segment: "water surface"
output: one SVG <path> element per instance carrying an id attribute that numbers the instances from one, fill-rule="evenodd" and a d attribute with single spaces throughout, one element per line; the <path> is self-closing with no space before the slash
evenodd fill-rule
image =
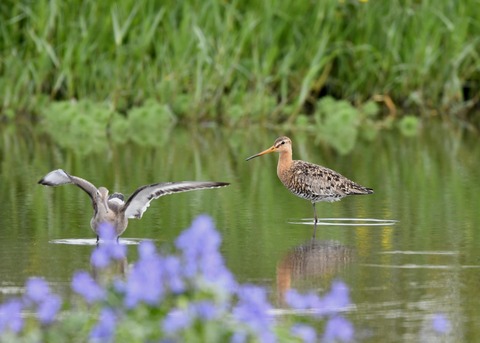
<path id="1" fill-rule="evenodd" d="M 438 313 L 446 314 L 453 328 L 444 339 L 448 341 L 479 341 L 480 299 L 477 294 L 480 271 L 480 215 L 478 209 L 480 198 L 480 166 L 478 136 L 432 123 L 424 127 L 419 137 L 405 138 L 393 131 L 386 133 L 372 142 L 359 142 L 352 153 L 342 157 L 323 144 L 315 145 L 313 136 L 300 132 L 277 132 L 258 129 L 235 131 L 207 128 L 194 130 L 176 129 L 160 134 L 155 148 L 130 143 L 122 145 L 106 144 L 96 152 L 83 155 L 62 147 L 32 129 L 12 126 L 2 128 L 0 183 L 0 301 L 11 295 L 21 294 L 24 281 L 31 276 L 44 276 L 57 291 L 68 294 L 71 274 L 78 269 L 90 269 L 89 259 L 95 237 L 89 226 L 92 210 L 88 197 L 74 186 L 47 188 L 35 183 L 52 169 L 60 168 L 89 180 L 93 183 L 128 195 L 141 185 L 162 181 L 207 180 L 232 182 L 231 187 L 165 196 L 153 202 L 141 220 L 131 220 L 121 240 L 129 244 L 128 261 L 136 260 L 136 244 L 143 239 L 153 239 L 159 247 L 170 249 L 177 235 L 199 214 L 206 213 L 212 216 L 223 238 L 222 250 L 227 264 L 239 281 L 268 286 L 273 303 L 279 310 L 284 306 L 283 295 L 291 287 L 323 293 L 335 279 L 341 279 L 350 286 L 353 305 L 346 314 L 355 323 L 359 340 L 371 342 L 437 341 L 439 337 L 432 331 L 431 320 Z M 312 242 L 312 226 L 297 224 L 314 215 L 310 203 L 292 195 L 282 185 L 276 175 L 277 156 L 268 155 L 246 162 L 245 158 L 270 146 L 276 137 L 286 133 L 293 139 L 294 157 L 327 166 L 376 191 L 373 195 L 346 198 L 339 202 L 317 204 L 318 216 L 326 218 L 370 218 L 399 220 L 395 225 L 320 225 Z"/>

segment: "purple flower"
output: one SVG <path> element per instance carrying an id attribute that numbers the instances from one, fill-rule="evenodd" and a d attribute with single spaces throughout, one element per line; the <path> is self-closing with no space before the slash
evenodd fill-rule
<path id="1" fill-rule="evenodd" d="M 127 246 L 125 245 L 120 244 L 116 243 L 117 244 L 111 244 L 108 246 L 109 250 L 109 254 L 112 259 L 117 260 L 121 260 L 125 259 L 127 250 Z"/>
<path id="2" fill-rule="evenodd" d="M 115 291 L 121 294 L 125 294 L 126 292 L 126 284 L 124 280 L 119 278 L 115 278 L 113 281 L 113 287 Z"/>
<path id="3" fill-rule="evenodd" d="M 162 324 L 162 328 L 168 335 L 172 335 L 185 328 L 189 326 L 192 320 L 192 318 L 188 311 L 184 310 L 176 309 L 172 309 L 167 315 Z"/>
<path id="4" fill-rule="evenodd" d="M 324 336 L 323 338 L 325 342 L 332 342 L 339 341 L 348 342 L 353 340 L 354 334 L 354 328 L 351 322 L 340 316 L 332 316 L 328 321 L 326 325 Z"/>
<path id="5" fill-rule="evenodd" d="M 105 299 L 106 294 L 105 290 L 97 284 L 93 278 L 85 271 L 81 271 L 74 274 L 72 281 L 72 288 L 75 292 L 79 294 L 89 303 L 91 303 Z"/>
<path id="6" fill-rule="evenodd" d="M 37 304 L 42 302 L 50 293 L 50 289 L 48 283 L 44 279 L 36 277 L 32 277 L 27 280 L 26 285 L 26 294 L 27 298 L 31 300 Z"/>
<path id="7" fill-rule="evenodd" d="M 214 303 L 210 301 L 204 300 L 206 301 L 202 301 L 195 303 L 191 304 L 192 309 L 196 316 L 204 320 L 210 320 L 216 317 L 219 311 L 218 307 L 216 307 Z"/>
<path id="8" fill-rule="evenodd" d="M 243 331 L 235 331 L 231 339 L 230 343 L 243 343 L 247 342 L 247 338 L 248 338 L 247 334 Z"/>
<path id="9" fill-rule="evenodd" d="M 271 328 L 274 323 L 273 318 L 268 313 L 272 308 L 270 304 L 267 300 L 266 290 L 261 287 L 250 285 L 242 285 L 238 291 L 239 302 L 233 310 L 233 314 L 236 319 L 246 324 L 253 329 L 253 331 L 259 335 L 261 342 L 275 342 L 275 337 Z"/>
<path id="10" fill-rule="evenodd" d="M 23 319 L 21 316 L 21 312 L 23 308 L 22 302 L 18 299 L 12 299 L 0 305 L 0 334 L 6 330 L 9 329 L 15 333 L 19 333 L 23 327 Z"/>
<path id="11" fill-rule="evenodd" d="M 27 280 L 26 286 L 25 300 L 27 304 L 35 303 L 37 310 L 37 317 L 42 324 L 49 324 L 53 322 L 62 305 L 62 301 L 60 297 L 51 293 L 49 285 L 43 278 L 33 277 Z"/>
<path id="12" fill-rule="evenodd" d="M 237 287 L 237 285 L 233 276 L 229 270 L 225 267 L 223 257 L 219 251 L 211 252 L 205 254 L 203 258 L 198 261 L 200 271 L 205 280 L 213 284 L 219 285 L 217 286 L 231 293 L 235 291 Z"/>
<path id="13" fill-rule="evenodd" d="M 93 340 L 97 340 L 102 342 L 106 342 L 111 341 L 115 332 L 116 327 L 117 317 L 113 309 L 105 308 L 101 311 L 99 320 L 96 326 L 92 330 L 89 337 Z"/>
<path id="14" fill-rule="evenodd" d="M 201 215 L 193 220 L 191 227 L 180 234 L 176 241 L 176 247 L 185 251 L 196 252 L 202 250 L 202 246 L 209 250 L 216 250 L 219 246 L 221 242 L 220 235 L 215 231 L 212 219 L 206 215 Z M 203 243 L 201 247 L 199 242 Z"/>
<path id="15" fill-rule="evenodd" d="M 200 261 L 207 257 L 212 253 L 217 254 L 221 242 L 220 235 L 214 229 L 213 223 L 210 217 L 203 215 L 196 218 L 189 229 L 183 231 L 176 240 L 176 247 L 182 251 L 187 264 L 185 272 L 187 276 L 192 277 L 199 272 Z"/>
<path id="16" fill-rule="evenodd" d="M 62 304 L 62 300 L 58 295 L 50 294 L 44 300 L 44 301 L 39 304 L 37 310 L 37 316 L 40 322 L 47 325 L 50 324 L 54 321 L 57 314 L 60 309 Z"/>
<path id="17" fill-rule="evenodd" d="M 323 306 L 322 302 L 319 296 L 314 293 L 300 294 L 296 289 L 289 289 L 285 296 L 285 299 L 287 303 L 291 308 L 303 310 L 304 309 L 315 308 L 319 308 Z"/>
<path id="18" fill-rule="evenodd" d="M 163 281 L 164 273 L 162 266 L 162 260 L 159 255 L 155 253 L 155 247 L 152 242 L 146 241 L 139 244 L 139 251 L 140 259 L 132 268 L 124 287 L 125 295 L 125 305 L 129 308 L 136 306 L 138 302 L 144 302 L 151 305 L 156 305 L 161 299 L 164 293 Z"/>
<path id="19" fill-rule="evenodd" d="M 96 248 L 95 248 L 91 255 L 91 264 L 95 267 L 100 268 L 104 268 L 108 266 L 110 262 L 110 257 L 106 249 L 101 249 L 100 246 Z"/>
<path id="20" fill-rule="evenodd" d="M 350 304 L 349 291 L 347 285 L 340 281 L 337 281 L 332 284 L 331 290 L 321 298 L 312 292 L 303 295 L 293 289 L 289 290 L 286 294 L 285 299 L 289 306 L 295 309 L 316 309 L 316 316 L 331 315 L 335 314 Z"/>
<path id="21" fill-rule="evenodd" d="M 185 289 L 185 285 L 181 275 L 182 269 L 181 262 L 177 257 L 173 256 L 167 256 L 162 260 L 162 264 L 165 273 L 164 277 L 168 284 L 172 292 L 177 293 L 182 293 Z"/>
<path id="22" fill-rule="evenodd" d="M 117 260 L 121 260 L 125 258 L 126 254 L 126 246 L 117 243 L 115 239 L 116 235 L 114 228 L 110 224 L 104 223 L 99 227 L 98 233 L 102 241 L 93 252 L 91 256 L 91 261 L 92 265 L 98 268 L 103 268 L 107 267 L 112 259 Z"/>
<path id="23" fill-rule="evenodd" d="M 221 241 L 220 234 L 215 230 L 213 222 L 211 218 L 205 215 L 201 215 L 194 220 L 191 227 L 180 234 L 175 243 L 177 248 L 182 251 L 184 263 L 183 271 L 186 278 L 193 278 L 200 275 L 206 281 L 232 293 L 236 287 L 235 280 L 229 270 L 225 267 L 223 258 L 219 251 Z"/>
<path id="24" fill-rule="evenodd" d="M 140 260 L 147 259 L 151 258 L 156 256 L 156 248 L 153 242 L 148 240 L 140 242 L 139 249 L 138 248 Z"/>
<path id="25" fill-rule="evenodd" d="M 344 283 L 340 281 L 335 281 L 332 285 L 330 292 L 326 294 L 322 300 L 324 308 L 327 312 L 335 313 L 351 304 L 350 303 L 349 291 L 348 286 Z"/>
<path id="26" fill-rule="evenodd" d="M 100 223 L 98 230 L 98 234 L 99 238 L 105 241 L 115 241 L 117 237 L 114 227 L 109 223 Z"/>
<path id="27" fill-rule="evenodd" d="M 317 341 L 316 333 L 314 329 L 311 327 L 307 325 L 301 324 L 295 324 L 291 329 L 292 334 L 297 337 L 301 338 L 304 343 L 313 343 Z"/>
<path id="28" fill-rule="evenodd" d="M 449 332 L 451 328 L 451 326 L 450 322 L 446 316 L 444 314 L 438 313 L 432 318 L 432 326 L 435 331 L 436 332 L 440 334 L 445 334 Z"/>
<path id="29" fill-rule="evenodd" d="M 115 243 L 108 242 L 98 246 L 92 253 L 91 257 L 91 261 L 92 265 L 99 268 L 103 268 L 107 267 L 110 263 L 112 259 L 115 260 L 121 260 L 125 258 L 126 254 L 126 246 Z"/>

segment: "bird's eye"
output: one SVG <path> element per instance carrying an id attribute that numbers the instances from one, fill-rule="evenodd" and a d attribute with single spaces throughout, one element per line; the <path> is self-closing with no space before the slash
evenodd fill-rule
<path id="1" fill-rule="evenodd" d="M 282 140 L 281 145 L 284 145 L 285 143 L 285 141 L 283 141 Z"/>

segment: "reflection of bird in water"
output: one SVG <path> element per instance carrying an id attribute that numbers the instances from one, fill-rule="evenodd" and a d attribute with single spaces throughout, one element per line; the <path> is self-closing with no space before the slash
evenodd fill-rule
<path id="1" fill-rule="evenodd" d="M 119 259 L 111 259 L 107 266 L 100 267 L 91 262 L 90 264 L 92 277 L 96 280 L 99 285 L 105 286 L 109 284 L 119 276 L 126 277 L 128 270 L 128 261 L 126 256 Z M 98 245 L 95 249 L 99 249 Z"/>
<path id="2" fill-rule="evenodd" d="M 280 260 L 277 266 L 277 288 L 279 301 L 283 301 L 285 293 L 292 287 L 292 282 L 295 281 L 323 279 L 329 277 L 333 277 L 343 268 L 354 259 L 354 250 L 335 241 L 319 241 L 312 239 L 307 242 L 290 250 L 284 258 Z"/>
<path id="3" fill-rule="evenodd" d="M 91 228 L 97 235 L 97 243 L 98 241 L 98 229 L 101 223 L 109 223 L 114 227 L 117 237 L 121 235 L 127 227 L 129 218 L 141 218 L 143 214 L 149 206 L 151 201 L 165 195 L 195 190 L 223 187 L 230 184 L 224 182 L 196 181 L 166 182 L 142 186 L 135 190 L 125 203 L 123 194 L 119 193 L 107 194 L 110 192 L 104 187 L 96 188 L 93 184 L 79 177 L 67 174 L 64 170 L 58 169 L 49 173 L 37 183 L 48 186 L 57 186 L 67 184 L 74 184 L 83 190 L 90 196 L 94 210 L 94 214 L 91 220 Z"/>
<path id="4" fill-rule="evenodd" d="M 292 160 L 292 141 L 287 137 L 283 136 L 276 139 L 273 146 L 259 153 L 247 158 L 247 161 L 254 158 L 268 153 L 279 152 L 280 154 L 277 167 L 277 175 L 286 188 L 299 197 L 310 200 L 313 206 L 314 212 L 314 223 L 316 224 L 318 221 L 315 205 L 316 202 L 326 201 L 330 202 L 339 200 L 348 195 L 361 195 L 374 193 L 372 189 L 364 187 L 348 179 L 335 171 L 322 166 L 299 160 Z"/>

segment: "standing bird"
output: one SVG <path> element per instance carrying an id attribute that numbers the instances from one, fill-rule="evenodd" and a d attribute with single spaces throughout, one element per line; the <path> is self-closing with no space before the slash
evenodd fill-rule
<path id="1" fill-rule="evenodd" d="M 314 211 L 314 224 L 316 225 L 318 221 L 315 205 L 316 202 L 326 201 L 330 202 L 337 201 L 348 195 L 361 195 L 374 193 L 372 189 L 364 187 L 348 179 L 335 171 L 325 167 L 300 160 L 292 160 L 292 143 L 289 137 L 282 136 L 276 139 L 273 146 L 265 150 L 246 159 L 247 161 L 256 157 L 273 152 L 279 152 L 280 155 L 277 167 L 277 175 L 287 189 L 297 196 L 311 201 Z"/>
<path id="2" fill-rule="evenodd" d="M 126 230 L 129 218 L 135 218 L 140 219 L 150 204 L 151 200 L 170 194 L 195 190 L 224 187 L 230 184 L 224 182 L 196 181 L 166 182 L 142 186 L 135 190 L 125 203 L 123 194 L 119 193 L 107 194 L 110 192 L 104 187 L 97 188 L 87 180 L 68 174 L 60 168 L 49 173 L 37 183 L 48 186 L 57 186 L 67 184 L 73 184 L 77 186 L 87 193 L 91 198 L 94 211 L 90 224 L 92 229 L 97 235 L 97 244 L 99 239 L 98 230 L 101 224 L 106 223 L 112 225 L 115 230 L 117 238 Z"/>

